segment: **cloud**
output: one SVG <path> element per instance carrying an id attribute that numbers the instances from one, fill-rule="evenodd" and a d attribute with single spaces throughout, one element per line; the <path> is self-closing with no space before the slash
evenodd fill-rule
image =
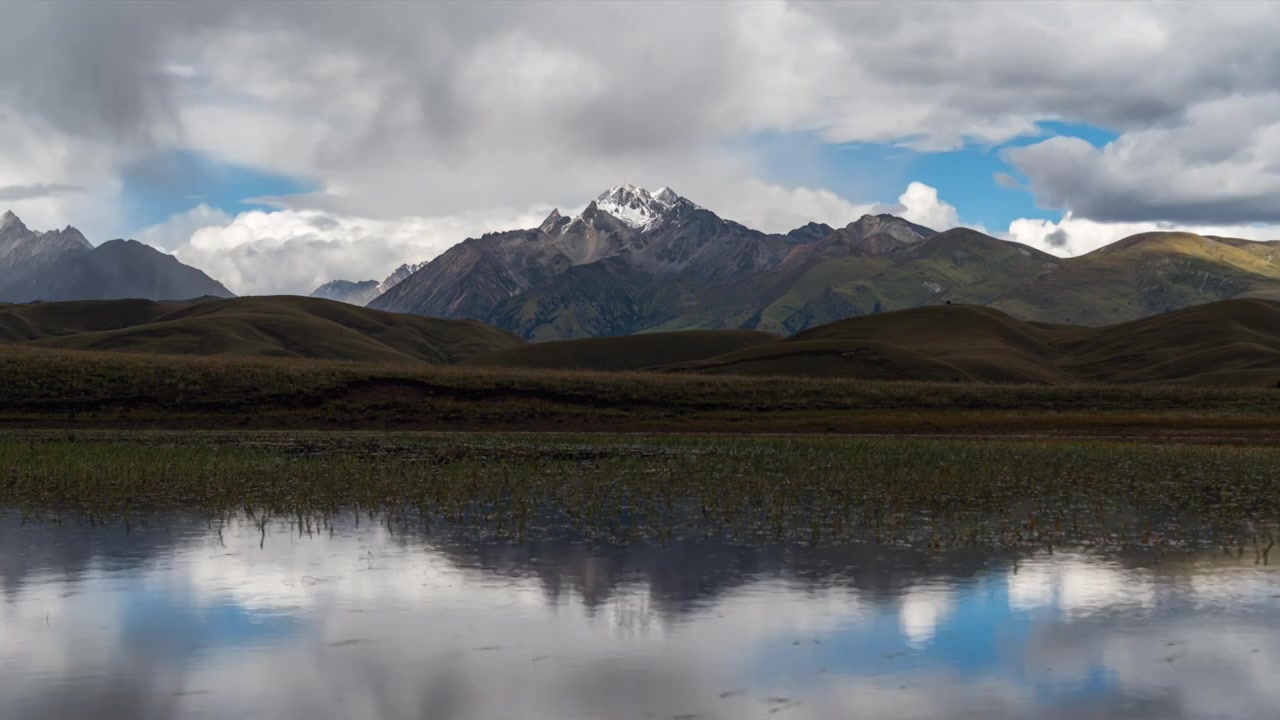
<path id="1" fill-rule="evenodd" d="M 999 186 L 1006 189 L 1022 189 L 1022 183 L 1018 179 L 1007 173 L 1003 172 L 998 172 L 993 175 L 994 182 Z"/>
<path id="2" fill-rule="evenodd" d="M 1104 222 L 1162 221 L 1203 224 L 1280 223 L 1280 132 L 1280 93 L 1251 96 L 1233 96 L 1189 106 L 1184 115 L 1169 125 L 1131 131 L 1099 149 L 1078 138 L 1056 137 L 1030 146 L 1007 150 L 1005 156 L 1029 178 L 1029 185 L 1041 205 L 1070 210 L 1077 216 Z"/>
<path id="3" fill-rule="evenodd" d="M 1117 158 L 1070 155 L 1080 149 L 1042 143 L 1020 155 L 1037 194 L 1084 217 L 1238 222 L 1268 218 L 1256 200 L 1269 190 L 1273 114 L 1265 99 L 1280 82 L 1280 48 L 1270 40 L 1280 9 L 1274 5 L 1026 4 L 801 3 L 776 1 L 755 3 L 222 3 L 17 5 L 6 10 L 7 25 L 19 28 L 0 49 L 0 104 L 42 126 L 46 142 L 76 141 L 104 151 L 118 168 L 164 146 L 201 150 L 222 161 L 320 181 L 315 207 L 341 214 L 385 219 L 456 214 L 539 202 L 571 204 L 620 180 L 679 187 L 691 197 L 753 191 L 752 182 L 774 183 L 744 139 L 758 133 L 812 132 L 831 142 L 886 142 L 930 152 L 1038 133 L 1038 121 L 1061 120 L 1112 128 L 1149 153 Z M 1181 124 L 1195 127 L 1199 158 L 1220 158 L 1185 184 L 1196 192 L 1167 192 L 1167 168 L 1196 169 L 1194 153 L 1142 175 L 1138 158 L 1159 156 L 1159 132 L 1176 133 Z M 1097 187 L 1043 168 L 1060 159 L 1107 181 Z M 30 184 L 50 178 L 95 189 L 93 184 L 28 174 L 6 184 Z M 1214 123 L 1228 122 L 1216 145 L 1210 141 Z M 799 183 L 821 193 L 820 182 Z"/>
<path id="4" fill-rule="evenodd" d="M 1280 5 L 1238 4 L 818 3 L 769 1 L 750 3 L 172 3 L 160 5 L 100 2 L 7 6 L 7 42 L 0 44 L 0 197 L 33 228 L 75 224 L 96 242 L 128 232 L 120 174 L 175 149 L 205 153 L 213 160 L 313 181 L 316 192 L 276 200 L 279 211 L 230 215 L 204 205 L 134 234 L 219 278 L 237 293 L 307 292 L 327 280 L 379 278 L 400 262 L 421 261 L 470 234 L 536 224 L 545 205 L 572 209 L 620 180 L 670 187 L 724 216 L 767 231 L 785 231 L 812 220 L 843 226 L 865 212 L 890 211 L 942 231 L 964 216 L 924 183 L 912 183 L 889 209 L 832 193 L 818 176 L 779 182 L 750 137 L 801 132 L 834 143 L 892 143 L 926 153 L 1041 134 L 1037 123 L 1050 120 L 1109 128 L 1119 137 L 1101 149 L 1077 138 L 1050 138 L 1005 154 L 1017 172 L 994 175 L 999 187 L 1029 189 L 1042 206 L 1064 210 L 1061 220 L 1016 219 L 1002 235 L 1060 255 L 1080 254 L 1135 232 L 1181 226 L 1201 233 L 1280 239 L 1280 48 L 1272 40 Z"/>
<path id="5" fill-rule="evenodd" d="M 1070 236 L 1066 229 L 1062 227 L 1058 227 L 1057 229 L 1045 235 L 1043 241 L 1047 246 L 1060 249 L 1068 246 L 1070 241 Z"/>
<path id="6" fill-rule="evenodd" d="M 756 180 L 747 180 L 733 185 L 706 188 L 706 195 L 686 195 L 692 200 L 726 218 L 762 231 L 784 233 L 810 222 L 821 222 L 837 227 L 844 226 L 866 213 L 876 211 L 876 205 L 854 203 L 828 190 L 801 187 L 789 188 Z M 676 187 L 675 191 L 684 193 L 683 189 Z"/>
<path id="7" fill-rule="evenodd" d="M 79 226 L 114 226 L 119 217 L 119 202 L 114 194 L 119 186 L 116 151 L 108 145 L 72 136 L 59 134 L 39 118 L 16 112 L 4 106 L 4 92 L 0 87 L 0 202 L 23 218 L 31 228 L 62 227 L 70 223 Z"/>
<path id="8" fill-rule="evenodd" d="M 189 211 L 173 215 L 161 223 L 144 229 L 135 234 L 133 238 L 168 252 L 172 252 L 176 249 L 186 245 L 197 231 L 205 228 L 229 226 L 234 220 L 231 215 L 202 203 Z"/>
<path id="9" fill-rule="evenodd" d="M 26 200 L 55 197 L 63 195 L 83 193 L 85 189 L 79 186 L 59 183 L 37 183 L 26 185 L 15 185 L 0 187 L 0 201 Z"/>
<path id="10" fill-rule="evenodd" d="M 318 286 L 335 279 L 381 280 L 401 263 L 427 261 L 461 240 L 496 229 L 535 227 L 551 208 L 535 208 L 510 216 L 476 214 L 402 219 L 389 221 L 338 215 L 312 210 L 251 211 L 233 217 L 203 205 L 140 232 L 136 238 L 172 252 L 180 261 L 199 268 L 239 295 L 280 294 L 309 294 Z"/>
<path id="11" fill-rule="evenodd" d="M 909 221 L 928 227 L 937 231 L 942 231 L 956 227 L 960 224 L 956 208 L 939 198 L 937 189 L 919 182 L 911 182 L 899 199 L 899 206 L 894 210 Z"/>
<path id="12" fill-rule="evenodd" d="M 1258 240 L 1280 240 L 1280 225 L 1256 224 L 1232 225 L 1207 225 L 1152 222 L 1124 223 L 1098 222 L 1067 213 L 1059 221 L 1025 218 L 1015 220 L 1001 236 L 1061 256 L 1072 256 L 1087 253 L 1134 234 L 1156 231 L 1183 231 L 1197 234 Z"/>

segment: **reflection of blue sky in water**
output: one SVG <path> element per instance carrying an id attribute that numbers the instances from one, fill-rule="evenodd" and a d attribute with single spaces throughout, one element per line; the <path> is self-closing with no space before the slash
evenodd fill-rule
<path id="1" fill-rule="evenodd" d="M 281 528 L 259 550 L 256 530 L 229 528 L 223 545 L 201 530 L 122 537 L 117 529 L 67 535 L 0 526 L 0 678 L 0 717 L 67 718 L 84 716 L 346 718 L 639 718 L 643 717 L 772 718 L 1265 717 L 1279 702 L 1280 639 L 1269 629 L 1280 602 L 1280 579 L 1272 571 L 1220 560 L 1135 570 L 1078 556 L 1041 557 L 1014 569 L 995 560 L 943 569 L 849 551 L 858 572 L 815 571 L 800 553 L 761 555 L 749 577 L 723 572 L 723 551 L 699 547 L 588 552 L 578 545 L 549 543 L 528 554 L 506 545 L 395 538 L 366 523 L 360 530 L 300 539 Z M 844 555 L 835 549 L 820 558 L 825 568 Z"/>
<path id="2" fill-rule="evenodd" d="M 235 599 L 202 598 L 188 594 L 174 592 L 172 588 L 141 589 L 124 593 L 120 621 L 120 631 L 142 642 L 165 645 L 170 652 L 206 651 L 217 646 L 230 646 L 281 641 L 302 630 L 299 617 L 289 612 L 247 608 Z"/>
<path id="3" fill-rule="evenodd" d="M 1100 657 L 1095 656 L 1084 670 L 1056 676 L 1053 667 L 1029 662 L 1028 653 L 1038 627 L 1062 621 L 1060 597 L 1051 598 L 1043 605 L 1019 608 L 1009 589 L 1016 577 L 1010 574 L 992 576 L 946 588 L 919 588 L 872 606 L 866 615 L 810 639 L 777 638 L 778 643 L 761 648 L 761 663 L 753 669 L 756 684 L 783 681 L 798 686 L 825 673 L 882 678 L 884 683 L 943 673 L 959 681 L 996 677 L 1029 691 L 1039 702 L 1059 704 L 1075 701 L 1089 702 L 1115 689 L 1113 681 Z"/>

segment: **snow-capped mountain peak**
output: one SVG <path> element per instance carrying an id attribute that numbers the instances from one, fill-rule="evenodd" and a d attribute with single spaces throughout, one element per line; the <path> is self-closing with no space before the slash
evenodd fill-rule
<path id="1" fill-rule="evenodd" d="M 377 285 L 376 292 L 378 296 L 384 293 L 426 265 L 426 261 L 416 263 L 409 263 L 403 264 L 394 270 L 390 275 Z"/>
<path id="2" fill-rule="evenodd" d="M 20 219 L 10 210 L 1 215 L 0 216 L 0 229 L 4 229 L 11 225 L 22 226 Z"/>
<path id="3" fill-rule="evenodd" d="M 662 188 L 655 194 L 650 194 L 646 189 L 627 183 L 623 183 L 601 194 L 596 200 L 597 209 L 607 213 L 630 226 L 639 228 L 648 226 L 660 218 L 664 212 L 681 198 L 668 188 Z"/>
<path id="4" fill-rule="evenodd" d="M 654 200 L 666 207 L 670 207 L 682 198 L 668 187 L 664 187 L 651 194 Z"/>

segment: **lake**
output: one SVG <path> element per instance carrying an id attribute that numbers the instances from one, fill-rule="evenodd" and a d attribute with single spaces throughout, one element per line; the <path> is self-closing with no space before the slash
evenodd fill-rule
<path id="1" fill-rule="evenodd" d="M 374 719 L 759 718 L 763 720 L 873 718 L 1252 718 L 1272 716 L 1280 703 L 1279 575 L 1249 548 L 1178 554 L 1095 554 L 1082 550 L 1003 553 L 973 548 L 946 552 L 868 544 L 746 546 L 712 538 L 595 545 L 567 531 L 513 541 L 346 516 L 322 530 L 279 521 L 261 527 L 243 516 L 219 521 L 167 516 L 142 524 L 25 523 L 14 513 L 0 515 L 0 718 L 239 718 Z"/>

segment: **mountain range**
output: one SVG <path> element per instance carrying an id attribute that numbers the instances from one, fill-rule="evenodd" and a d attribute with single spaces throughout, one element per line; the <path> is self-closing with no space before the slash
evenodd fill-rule
<path id="1" fill-rule="evenodd" d="M 205 296 L 232 297 L 232 293 L 200 270 L 183 264 L 172 256 L 133 240 L 112 240 L 95 247 L 76 228 L 42 232 L 31 231 L 11 210 L 0 217 L 0 301 L 17 302 L 133 298 L 158 300 L 183 299 Z"/>
<path id="2" fill-rule="evenodd" d="M 415 272 L 427 263 L 402 264 L 382 281 L 370 280 L 360 281 L 334 280 L 321 286 L 311 293 L 310 297 L 326 299 L 362 306 L 366 305 Z"/>
<path id="3" fill-rule="evenodd" d="M 962 227 L 939 232 L 890 214 L 865 215 L 841 228 L 812 222 L 785 233 L 765 233 L 721 217 L 666 187 L 654 192 L 625 183 L 605 191 L 574 216 L 552 211 L 538 227 L 490 233 L 463 241 L 426 263 L 400 266 L 381 281 L 330 281 L 312 295 L 380 310 L 450 319 L 476 319 L 529 340 L 555 340 L 683 330 L 752 330 L 786 336 L 841 319 L 915 307 L 953 303 L 992 307 L 1025 321 L 1105 326 L 1229 298 L 1280 299 L 1280 244 L 1168 231 L 1134 235 L 1083 256 L 1062 258 Z M 133 240 L 113 240 L 94 247 L 76 228 L 32 232 L 11 211 L 0 217 L 0 302 L 130 298 L 161 300 L 233 296 L 221 283 L 167 254 Z"/>
<path id="4" fill-rule="evenodd" d="M 1086 255 L 1065 259 L 963 227 L 939 232 L 889 214 L 866 215 L 840 229 L 813 222 L 784 234 L 764 233 L 723 218 L 666 188 L 652 193 L 627 183 L 607 190 L 575 217 L 554 211 L 536 228 L 490 233 L 461 242 L 370 300 L 370 308 L 438 317 L 478 319 L 534 341 L 694 329 L 760 330 L 785 336 L 840 319 L 913 307 L 956 303 L 990 306 L 1024 320 L 1104 326 L 1227 298 L 1280 298 L 1280 244 L 1166 231 L 1136 235 Z"/>

